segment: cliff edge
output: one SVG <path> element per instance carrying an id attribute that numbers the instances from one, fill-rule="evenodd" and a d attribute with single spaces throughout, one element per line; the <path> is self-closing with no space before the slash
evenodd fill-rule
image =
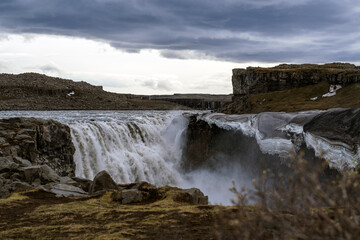
<path id="1" fill-rule="evenodd" d="M 233 103 L 226 108 L 225 112 L 230 113 L 241 113 L 250 112 L 255 113 L 263 111 L 297 111 L 315 109 L 326 109 L 334 107 L 349 107 L 360 106 L 360 102 L 355 99 L 348 99 L 343 103 L 337 103 L 342 101 L 337 96 L 335 101 L 329 101 L 330 97 L 337 95 L 325 93 L 332 93 L 341 88 L 342 93 L 347 91 L 347 96 L 353 96 L 356 98 L 360 92 L 360 67 L 349 63 L 329 63 L 324 65 L 308 64 L 297 65 L 295 64 L 282 64 L 271 68 L 249 67 L 245 69 L 233 69 L 232 83 L 233 87 Z M 349 89 L 355 89 L 350 94 Z"/>

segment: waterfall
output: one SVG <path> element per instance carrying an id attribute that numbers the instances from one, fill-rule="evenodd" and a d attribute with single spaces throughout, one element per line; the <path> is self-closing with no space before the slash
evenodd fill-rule
<path id="1" fill-rule="evenodd" d="M 119 183 L 128 183 L 142 181 L 146 181 L 156 185 L 164 185 L 168 184 L 177 185 L 181 179 L 177 168 L 182 156 L 182 137 L 187 125 L 187 119 L 180 114 L 166 114 L 161 116 L 150 115 L 122 120 L 108 121 L 101 121 L 97 120 L 80 122 L 70 123 L 71 132 L 76 151 L 75 150 L 74 158 L 76 165 L 76 175 L 83 178 L 93 179 L 96 174 L 103 170 L 108 171 L 115 181 Z"/>
<path id="2" fill-rule="evenodd" d="M 188 123 L 188 119 L 183 111 L 34 111 L 10 111 L 1 113 L 0 118 L 19 117 L 33 117 L 56 120 L 69 126 L 75 148 L 74 160 L 76 164 L 76 176 L 92 180 L 99 171 L 106 170 L 117 183 L 128 183 L 142 181 L 146 181 L 157 186 L 170 185 L 181 187 L 198 187 L 207 195 L 212 203 L 231 204 L 231 200 L 234 196 L 229 190 L 234 180 L 238 188 L 244 187 L 252 188 L 251 180 L 256 177 L 260 159 L 265 158 L 266 161 L 277 169 L 282 166 L 283 160 L 305 147 L 313 155 L 328 158 L 330 166 L 341 170 L 356 166 L 360 160 L 360 148 L 357 144 L 356 149 L 338 141 L 332 142 L 326 139 L 303 130 L 303 126 L 322 111 L 311 111 L 295 113 L 269 113 L 234 115 L 227 115 L 215 113 L 200 114 L 198 119 L 226 130 L 225 135 L 211 136 L 212 154 L 208 160 L 208 165 L 204 164 L 199 168 L 186 172 L 182 167 L 184 145 Z M 192 114 L 199 112 L 188 112 Z"/>

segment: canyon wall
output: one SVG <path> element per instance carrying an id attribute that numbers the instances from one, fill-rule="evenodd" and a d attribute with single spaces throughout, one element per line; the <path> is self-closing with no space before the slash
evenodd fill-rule
<path id="1" fill-rule="evenodd" d="M 287 90 L 315 84 L 326 81 L 330 84 L 337 84 L 344 87 L 354 83 L 360 83 L 360 67 L 347 63 L 332 63 L 322 65 L 310 64 L 294 65 L 282 64 L 271 68 L 249 67 L 245 69 L 233 69 L 232 83 L 234 96 L 233 101 L 240 109 L 245 109 L 248 105 L 248 100 L 249 96 L 257 94 L 264 93 Z"/>

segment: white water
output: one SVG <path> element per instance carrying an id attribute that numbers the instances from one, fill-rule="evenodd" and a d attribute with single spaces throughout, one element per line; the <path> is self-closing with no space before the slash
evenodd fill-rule
<path id="1" fill-rule="evenodd" d="M 212 203 L 230 204 L 233 194 L 228 190 L 232 185 L 232 179 L 236 182 L 238 188 L 244 187 L 251 188 L 251 178 L 238 162 L 228 161 L 228 156 L 221 157 L 221 164 L 214 169 L 199 169 L 185 174 L 180 168 L 185 133 L 188 122 L 182 111 L 34 111 L 6 111 L 0 113 L 0 118 L 17 117 L 34 117 L 46 119 L 53 119 L 69 125 L 76 150 L 74 157 L 76 165 L 76 176 L 91 179 L 101 170 L 107 170 L 117 183 L 127 183 L 139 181 L 146 181 L 157 186 L 170 185 L 186 188 L 198 187 L 207 195 Z M 302 138 L 309 148 L 313 148 L 317 156 L 322 156 L 324 152 L 328 153 L 325 157 L 330 160 L 331 166 L 341 169 L 351 166 L 359 160 L 360 148 L 355 155 L 339 144 L 336 148 L 327 142 L 314 135 L 304 135 L 302 127 L 305 122 L 320 112 L 318 110 L 298 113 L 263 113 L 256 115 L 238 115 L 208 114 L 198 117 L 208 122 L 229 130 L 240 131 L 245 135 L 255 138 L 262 152 L 286 158 L 295 153 L 298 147 L 294 136 Z"/>
<path id="2" fill-rule="evenodd" d="M 360 146 L 357 147 L 356 151 L 349 151 L 350 147 L 344 143 L 338 142 L 335 143 L 311 133 L 304 133 L 303 128 L 304 124 L 315 116 L 324 111 L 314 110 L 294 113 L 274 112 L 267 112 L 256 114 L 232 115 L 227 115 L 219 113 L 212 113 L 203 115 L 198 118 L 212 124 L 216 124 L 218 127 L 234 131 L 240 131 L 247 136 L 254 137 L 263 153 L 280 156 L 282 158 L 290 158 L 296 154 L 300 144 L 303 140 L 307 147 L 313 149 L 316 156 L 325 159 L 329 162 L 330 167 L 335 168 L 341 171 L 356 167 L 360 161 Z M 298 142 L 295 140 L 300 138 L 302 141 Z"/>

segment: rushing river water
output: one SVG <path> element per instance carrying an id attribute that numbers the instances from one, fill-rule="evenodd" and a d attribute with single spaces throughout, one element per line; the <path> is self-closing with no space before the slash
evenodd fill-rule
<path id="1" fill-rule="evenodd" d="M 194 171 L 185 172 L 181 166 L 188 121 L 186 115 L 197 112 L 172 111 L 4 111 L 0 113 L 0 118 L 17 117 L 33 117 L 45 119 L 53 119 L 66 124 L 70 127 L 73 141 L 76 150 L 74 156 L 76 167 L 76 176 L 91 179 L 101 170 L 107 170 L 117 183 L 127 183 L 139 181 L 146 181 L 157 186 L 170 185 L 186 188 L 193 187 L 198 187 L 208 196 L 211 203 L 230 204 L 233 195 L 229 190 L 234 180 L 238 187 L 251 187 L 251 177 L 249 173 L 239 161 L 230 161 L 226 155 L 221 155 L 220 163 L 214 168 L 201 168 Z M 225 129 L 239 131 L 245 136 L 255 138 L 261 151 L 269 155 L 277 155 L 277 159 L 282 159 L 293 152 L 297 145 L 290 139 L 289 134 L 302 134 L 302 123 L 316 115 L 316 110 L 299 114 L 286 114 L 234 115 L 208 114 L 201 119 Z M 335 166 L 340 168 L 350 163 L 336 160 L 345 154 L 345 159 L 357 159 L 358 155 L 353 156 L 342 148 L 332 148 L 335 160 Z M 308 136 L 308 147 L 317 150 L 328 146 Z M 247 156 L 252 162 L 258 156 Z M 239 148 L 243 146 L 234 146 Z"/>

